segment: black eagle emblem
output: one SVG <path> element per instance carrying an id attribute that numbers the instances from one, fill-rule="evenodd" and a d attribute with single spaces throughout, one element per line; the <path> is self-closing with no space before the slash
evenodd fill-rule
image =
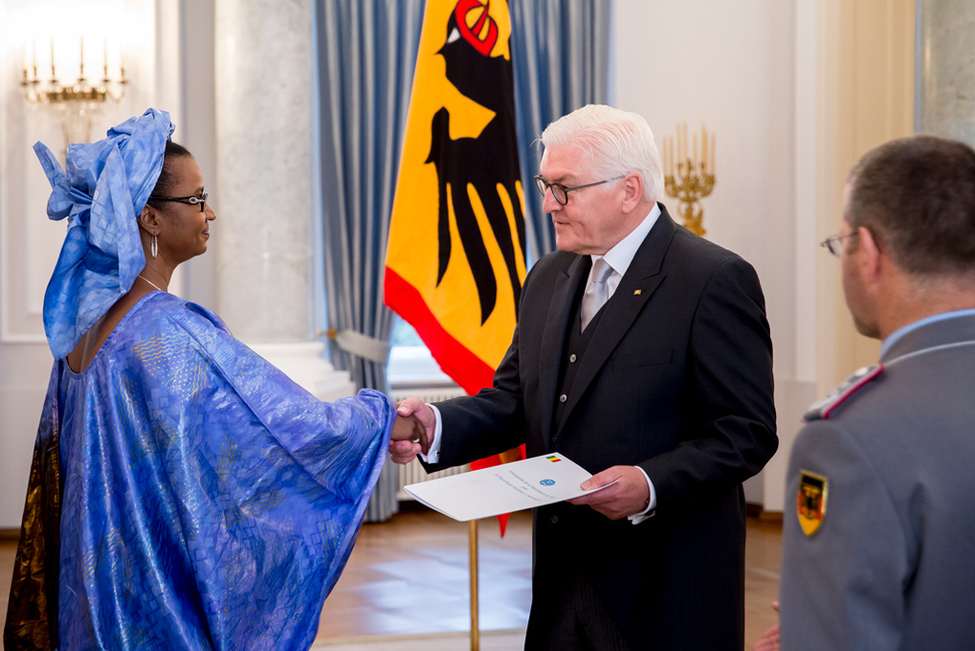
<path id="1" fill-rule="evenodd" d="M 494 116 L 476 138 L 450 139 L 450 113 L 445 107 L 438 110 L 431 121 L 432 136 L 430 153 L 425 163 L 434 163 L 438 178 L 439 211 L 438 216 L 438 287 L 444 277 L 452 254 L 447 193 L 449 183 L 457 231 L 477 289 L 483 325 L 495 309 L 497 300 L 497 286 L 494 271 L 468 193 L 468 186 L 473 187 L 483 206 L 492 232 L 500 248 L 513 291 L 516 319 L 521 288 L 517 270 L 515 242 L 498 188 L 503 185 L 511 201 L 518 241 L 523 246 L 525 234 L 524 218 L 516 187 L 520 175 L 517 149 L 512 64 L 502 56 L 489 56 L 498 38 L 498 27 L 489 14 L 489 5 L 476 0 L 459 0 L 448 20 L 446 42 L 438 52 L 445 59 L 447 80 L 464 96 L 493 112 Z"/>

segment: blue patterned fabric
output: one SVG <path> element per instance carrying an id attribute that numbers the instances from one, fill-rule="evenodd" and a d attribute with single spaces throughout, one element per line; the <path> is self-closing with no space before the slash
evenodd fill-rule
<path id="1" fill-rule="evenodd" d="M 307 649 L 313 643 L 324 599 L 335 584 L 351 552 L 367 502 L 384 463 L 395 411 L 388 398 L 371 389 L 330 404 L 317 400 L 236 339 L 213 313 L 163 292 L 151 292 L 126 314 L 86 369 L 78 375 L 57 361 L 47 401 L 55 400 L 62 425 L 60 436 L 62 497 L 58 623 L 59 649 L 168 650 Z"/>
<path id="2" fill-rule="evenodd" d="M 51 220 L 68 219 L 68 232 L 44 299 L 43 318 L 46 335 L 55 359 L 62 359 L 75 347 L 83 334 L 123 295 L 129 291 L 145 263 L 136 217 L 142 210 L 161 172 L 166 144 L 174 129 L 167 112 L 149 108 L 142 117 L 134 117 L 109 130 L 106 138 L 95 143 L 73 144 L 68 147 L 65 171 L 46 146 L 39 142 L 33 147 L 52 186 L 47 212 Z"/>

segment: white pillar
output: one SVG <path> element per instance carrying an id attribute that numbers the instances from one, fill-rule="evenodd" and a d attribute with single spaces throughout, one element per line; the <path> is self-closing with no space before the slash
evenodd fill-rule
<path id="1" fill-rule="evenodd" d="M 975 0 L 918 0 L 918 41 L 916 45 L 916 68 L 915 131 L 960 139 L 975 147 L 975 122 L 971 119 L 975 111 L 975 77 L 971 73 L 975 60 Z"/>
<path id="2" fill-rule="evenodd" d="M 313 9 L 311 0 L 215 0 L 216 45 L 216 100 L 218 217 L 212 229 L 217 247 L 217 311 L 236 335 L 319 397 L 330 400 L 355 390 L 347 373 L 337 372 L 319 356 L 324 345 L 313 339 L 311 284 L 314 204 L 313 182 L 314 70 Z"/>

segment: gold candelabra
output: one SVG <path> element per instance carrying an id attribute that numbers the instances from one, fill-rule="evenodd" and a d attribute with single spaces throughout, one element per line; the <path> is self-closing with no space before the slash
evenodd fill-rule
<path id="1" fill-rule="evenodd" d="M 687 129 L 686 123 L 678 123 L 675 148 L 675 138 L 667 137 L 663 138 L 663 159 L 665 190 L 668 195 L 678 200 L 677 212 L 683 219 L 685 228 L 702 237 L 706 232 L 703 226 L 703 209 L 700 204 L 700 199 L 709 195 L 712 191 L 715 183 L 714 165 L 715 133 L 708 134 L 702 123 L 699 143 L 698 134 L 694 134 L 692 139 L 693 151 L 688 148 Z"/>
<path id="2" fill-rule="evenodd" d="M 80 36 L 80 55 L 78 61 L 77 76 L 64 82 L 58 77 L 58 67 L 55 55 L 55 43 L 52 37 L 50 48 L 50 73 L 47 77 L 38 73 L 36 42 L 32 47 L 31 64 L 27 65 L 26 54 L 23 58 L 21 86 L 27 101 L 31 104 L 45 104 L 56 108 L 62 113 L 61 121 L 66 142 L 86 142 L 90 139 L 91 117 L 107 100 L 117 103 L 123 99 L 128 81 L 125 75 L 125 65 L 120 52 L 117 78 L 109 75 L 108 43 L 106 38 L 103 47 L 102 76 L 89 79 L 85 73 L 85 53 L 84 38 Z"/>

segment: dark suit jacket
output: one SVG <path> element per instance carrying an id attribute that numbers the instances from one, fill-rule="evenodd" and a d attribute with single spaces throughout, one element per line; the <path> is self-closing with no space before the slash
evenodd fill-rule
<path id="1" fill-rule="evenodd" d="M 494 387 L 474 395 L 437 404 L 444 424 L 439 463 L 430 470 L 457 465 L 526 443 L 528 457 L 559 451 L 594 474 L 614 465 L 639 465 L 648 473 L 657 493 L 656 515 L 636 526 L 625 519 L 614 522 L 588 507 L 562 503 L 534 510 L 534 591 L 536 603 L 557 569 L 570 565 L 584 569 L 633 648 L 737 650 L 743 647 L 745 507 L 741 482 L 759 471 L 776 450 L 771 345 L 762 292 L 755 270 L 737 255 L 677 227 L 662 205 L 662 212 L 603 311 L 567 399 L 562 424 L 552 423 L 567 324 L 575 315 L 573 300 L 590 267 L 587 257 L 558 251 L 540 258 L 526 278 L 520 302 L 520 318 L 510 346 L 494 377 Z"/>

